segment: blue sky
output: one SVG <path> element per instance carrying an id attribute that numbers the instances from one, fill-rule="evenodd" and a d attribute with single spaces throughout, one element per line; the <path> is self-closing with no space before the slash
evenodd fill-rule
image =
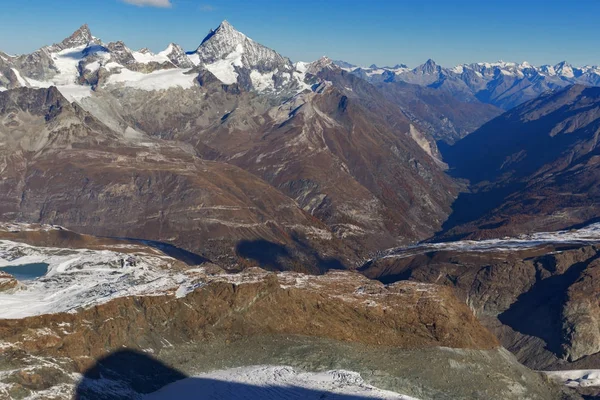
<path id="1" fill-rule="evenodd" d="M 121 39 L 131 48 L 148 47 L 155 51 L 163 50 L 171 41 L 181 44 L 186 50 L 195 48 L 211 27 L 216 27 L 223 18 L 252 38 L 295 60 L 311 61 L 324 55 L 362 65 L 389 65 L 400 63 L 416 66 L 431 58 L 440 64 L 448 66 L 466 62 L 505 60 L 538 64 L 555 63 L 564 59 L 576 65 L 600 63 L 600 57 L 597 21 L 600 16 L 600 0 L 559 1 L 555 0 L 507 0 L 499 1 L 477 0 L 407 0 L 370 1 L 358 0 L 205 0 L 0 0 L 0 50 L 13 54 L 27 53 L 46 44 L 60 41 L 84 23 L 88 23 L 94 35 L 107 42 Z M 150 2 L 159 6 L 136 6 L 127 2 Z"/>

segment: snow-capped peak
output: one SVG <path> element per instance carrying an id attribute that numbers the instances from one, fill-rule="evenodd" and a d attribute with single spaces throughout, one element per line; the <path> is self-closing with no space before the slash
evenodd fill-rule
<path id="1" fill-rule="evenodd" d="M 227 47 L 225 51 L 230 49 L 230 48 L 242 43 L 247 40 L 251 40 L 247 36 L 235 29 L 228 21 L 224 20 L 216 29 L 210 31 L 202 41 L 196 52 L 201 52 L 202 48 L 207 46 L 210 43 L 218 43 Z"/>
<path id="2" fill-rule="evenodd" d="M 424 74 L 432 74 L 438 72 L 439 69 L 440 71 L 440 67 L 431 59 L 428 59 L 425 63 L 416 68 L 415 71 Z"/>
<path id="3" fill-rule="evenodd" d="M 271 70 L 282 67 L 286 65 L 291 69 L 292 65 L 289 59 L 283 57 L 273 50 L 266 47 L 254 41 L 235 29 L 229 22 L 223 21 L 216 30 L 210 32 L 202 42 L 195 53 L 198 57 L 198 63 L 205 65 L 228 59 L 234 60 L 238 60 L 238 66 L 243 66 L 254 69 L 257 68 L 262 71 Z"/>
<path id="4" fill-rule="evenodd" d="M 188 54 L 190 60 L 195 64 L 207 69 L 221 81 L 226 84 L 239 83 L 243 89 L 255 89 L 261 91 L 273 89 L 277 90 L 276 86 L 288 86 L 295 81 L 293 74 L 295 69 L 290 60 L 282 56 L 273 50 L 256 42 L 237 30 L 228 21 L 223 21 L 217 29 L 210 31 L 195 52 Z"/>
<path id="5" fill-rule="evenodd" d="M 62 50 L 70 48 L 74 48 L 86 45 L 91 42 L 96 40 L 92 35 L 88 25 L 84 24 L 70 36 L 62 41 L 62 42 L 53 46 L 55 48 L 58 50 Z"/>
<path id="6" fill-rule="evenodd" d="M 331 69 L 329 70 L 340 69 L 329 57 L 324 56 L 319 59 L 307 65 L 306 71 L 311 74 L 315 75 L 321 71 L 325 69 Z"/>
<path id="7" fill-rule="evenodd" d="M 215 31 L 220 32 L 224 34 L 231 34 L 240 35 L 245 37 L 245 35 L 239 31 L 234 28 L 227 20 L 223 20 L 220 24 Z"/>
<path id="8" fill-rule="evenodd" d="M 568 63 L 566 61 L 562 61 L 554 66 L 554 70 L 555 70 L 557 75 L 568 78 L 573 78 L 574 74 L 572 66 Z"/>
<path id="9" fill-rule="evenodd" d="M 182 48 L 178 45 L 174 43 L 170 43 L 166 49 L 156 55 L 149 50 L 145 49 L 131 53 L 137 62 L 145 64 L 155 62 L 160 64 L 165 63 L 171 63 L 175 66 L 181 68 L 190 68 L 194 66 Z"/>
<path id="10" fill-rule="evenodd" d="M 524 61 L 518 66 L 522 69 L 532 68 L 531 64 L 526 61 Z"/>

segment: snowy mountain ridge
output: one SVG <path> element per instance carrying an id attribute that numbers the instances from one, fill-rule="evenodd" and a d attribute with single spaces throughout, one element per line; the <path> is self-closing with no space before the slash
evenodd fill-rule
<path id="1" fill-rule="evenodd" d="M 445 91 L 464 101 L 471 102 L 479 101 L 497 106 L 504 109 L 508 109 L 536 97 L 545 91 L 559 89 L 574 84 L 596 86 L 600 85 L 600 66 L 588 66 L 575 67 L 565 61 L 552 65 L 533 66 L 527 62 L 520 63 L 499 61 L 494 63 L 484 62 L 457 65 L 451 68 L 442 67 L 430 59 L 425 63 L 412 69 L 402 65 L 391 67 L 378 67 L 374 65 L 367 68 L 353 66 L 344 62 L 335 62 L 343 69 L 373 83 L 388 82 L 402 82 L 429 87 Z"/>
<path id="2" fill-rule="evenodd" d="M 156 54 L 146 49 L 135 51 L 129 48 L 121 41 L 105 43 L 92 35 L 88 26 L 84 25 L 60 43 L 43 47 L 30 54 L 11 56 L 0 52 L 0 91 L 21 87 L 43 88 L 55 86 L 73 102 L 91 95 L 90 91 L 112 84 L 119 84 L 144 90 L 160 90 L 178 87 L 186 89 L 192 87 L 199 71 L 207 70 L 226 85 L 238 84 L 242 89 L 250 91 L 294 94 L 311 87 L 305 81 L 305 72 L 297 70 L 295 65 L 287 58 L 249 38 L 225 21 L 215 30 L 211 31 L 195 51 L 186 53 L 181 46 L 172 43 L 164 50 Z"/>
<path id="3" fill-rule="evenodd" d="M 574 66 L 566 61 L 562 61 L 554 65 L 545 64 L 540 66 L 535 66 L 525 61 L 521 63 L 501 61 L 491 62 L 464 63 L 448 68 L 437 65 L 434 61 L 430 59 L 425 63 L 414 68 L 410 68 L 404 64 L 399 64 L 395 66 L 391 67 L 386 66 L 380 67 L 374 64 L 367 67 L 363 66 L 358 66 L 342 61 L 335 60 L 334 63 L 343 69 L 349 72 L 365 71 L 368 75 L 380 75 L 386 72 L 403 73 L 411 71 L 417 71 L 427 73 L 431 73 L 435 72 L 435 67 L 439 67 L 442 71 L 457 74 L 461 74 L 468 70 L 476 71 L 484 75 L 493 75 L 498 72 L 508 76 L 514 74 L 524 76 L 528 73 L 535 72 L 542 76 L 558 76 L 566 78 L 575 78 L 580 77 L 586 74 L 600 75 L 600 66 L 585 65 L 583 66 Z"/>
<path id="4" fill-rule="evenodd" d="M 120 85 L 141 90 L 162 90 L 174 88 L 188 89 L 196 85 L 195 78 L 202 71 L 208 71 L 226 86 L 236 84 L 243 90 L 289 97 L 308 89 L 317 82 L 308 76 L 327 64 L 335 65 L 370 82 L 404 82 L 446 91 L 462 101 L 489 103 L 505 109 L 511 108 L 548 90 L 554 90 L 576 83 L 594 86 L 600 85 L 600 66 L 575 67 L 564 61 L 554 65 L 533 66 L 527 62 L 519 63 L 499 61 L 494 63 L 483 62 L 459 65 L 451 68 L 442 67 L 431 60 L 413 69 L 401 64 L 390 67 L 360 67 L 341 61 L 305 63 L 295 63 L 271 49 L 256 42 L 237 30 L 228 21 L 223 21 L 215 30 L 211 30 L 196 49 L 187 53 L 181 46 L 172 43 L 164 50 L 155 54 L 147 49 L 132 50 L 121 41 L 106 43 L 93 36 L 87 24 L 82 26 L 70 36 L 59 43 L 43 47 L 30 54 L 11 56 L 0 52 L 0 91 L 21 87 L 43 87 L 56 86 L 72 102 L 91 96 L 91 92 L 108 85 Z"/>

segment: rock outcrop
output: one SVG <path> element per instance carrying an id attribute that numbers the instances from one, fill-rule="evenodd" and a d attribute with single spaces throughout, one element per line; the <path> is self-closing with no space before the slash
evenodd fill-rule
<path id="1" fill-rule="evenodd" d="M 497 335 L 504 346 L 515 353 L 520 360 L 535 369 L 566 368 L 566 361 L 571 362 L 599 352 L 600 331 L 596 322 L 598 318 L 597 295 L 594 280 L 598 267 L 598 246 L 555 243 L 508 251 L 500 249 L 476 250 L 434 250 L 394 257 L 385 257 L 371 261 L 360 270 L 367 276 L 387 283 L 394 282 L 411 281 L 441 284 L 453 287 L 460 298 L 468 304 L 481 321 Z"/>

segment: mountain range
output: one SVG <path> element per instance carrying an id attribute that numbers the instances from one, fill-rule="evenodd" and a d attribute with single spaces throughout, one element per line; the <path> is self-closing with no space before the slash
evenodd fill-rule
<path id="1" fill-rule="evenodd" d="M 476 222 L 478 235 L 500 218 L 496 207 L 507 207 L 518 179 L 496 169 L 540 147 L 540 138 L 529 135 L 532 148 L 527 151 L 518 131 L 530 131 L 526 109 L 537 115 L 541 102 L 577 100 L 567 95 L 576 91 L 595 93 L 581 85 L 559 92 L 571 79 L 592 81 L 598 68 L 571 69 L 564 63 L 551 68 L 507 63 L 465 65 L 449 70 L 430 61 L 411 71 L 406 66 L 360 69 L 324 58 L 311 63 L 294 62 L 242 34 L 225 21 L 207 35 L 195 51 L 186 52 L 175 43 L 156 55 L 145 49 L 134 51 L 121 42 L 105 43 L 93 36 L 86 24 L 63 41 L 27 55 L 0 58 L 0 115 L 3 119 L 3 165 L 12 178 L 4 180 L 3 216 L 9 219 L 62 224 L 87 233 L 168 241 L 212 259 L 221 258 L 234 265 L 245 243 L 259 242 L 272 268 L 285 268 L 304 262 L 324 268 L 355 265 L 375 251 L 432 237 L 437 232 L 463 232 L 459 226 L 484 218 L 486 222 Z M 521 100 L 533 95 L 531 82 L 556 88 L 496 118 L 502 110 L 482 100 L 482 93 L 473 90 L 485 80 L 487 89 L 511 78 L 511 89 Z M 544 157 L 529 156 L 530 163 L 515 168 L 530 187 L 537 167 L 548 177 L 550 167 L 542 167 L 545 162 L 559 163 L 556 158 L 570 146 L 591 147 L 554 141 L 580 136 L 551 134 Z M 100 211 L 114 203 L 135 207 L 126 225 L 118 214 L 95 216 L 84 199 L 95 198 Z M 576 213 L 553 224 L 537 223 L 538 229 L 557 229 L 593 218 L 597 213 L 579 206 Z M 214 167 L 215 174 L 230 170 L 237 178 L 210 179 L 212 187 L 184 178 L 193 164 L 200 165 L 195 180 Z M 568 112 L 578 115 L 572 123 L 556 112 L 548 124 L 574 125 L 595 119 L 585 104 Z M 195 190 L 202 190 L 203 206 L 193 211 L 200 215 L 173 225 L 174 216 L 186 214 Z M 132 166 L 128 177 L 116 163 L 84 163 L 94 153 L 93 159 L 114 159 Z M 450 176 L 471 180 L 472 189 L 455 200 L 463 185 Z M 266 187 L 252 196 L 235 194 L 241 187 Z M 106 187 L 107 164 L 121 177 Z M 70 159 L 80 177 L 65 174 L 66 161 Z M 550 215 L 565 208 L 554 201 L 544 211 Z M 34 182 L 39 171 L 44 171 L 45 188 Z M 84 189 L 70 184 L 75 178 L 87 182 Z M 155 160 L 153 167 L 138 168 L 143 160 Z M 495 198 L 496 203 L 481 200 L 483 195 Z M 168 197 L 158 188 L 171 186 Z M 522 219 L 523 209 L 519 199 L 517 214 Z M 504 142 L 514 146 L 503 155 Z M 282 204 L 273 215 L 272 203 Z M 478 181 L 492 181 L 485 189 Z M 234 197 L 223 202 L 224 192 Z M 391 72 L 391 79 L 377 79 Z M 48 185 L 50 176 L 60 180 Z M 206 240 L 220 243 L 206 247 Z"/>
<path id="2" fill-rule="evenodd" d="M 599 394 L 600 390 L 572 392 L 520 364 L 536 369 L 593 369 L 600 352 L 595 271 L 599 245 L 598 138 L 600 131 L 600 71 L 599 67 L 543 66 L 510 63 L 470 64 L 448 69 L 429 61 L 413 70 L 404 65 L 363 68 L 325 57 L 312 62 L 296 62 L 252 40 L 224 20 L 191 51 L 173 43 L 163 51 L 133 50 L 121 41 L 105 43 L 84 25 L 61 42 L 18 57 L 0 53 L 0 306 L 0 333 L 0 382 L 16 399 L 31 396 L 98 398 L 138 398 L 172 382 L 154 382 L 152 371 L 163 368 L 151 354 L 193 375 L 205 372 L 192 363 L 201 361 L 212 369 L 276 363 L 268 371 L 289 371 L 281 362 L 300 368 L 334 368 L 336 386 L 354 376 L 352 388 L 365 384 L 345 368 L 368 374 L 370 385 L 420 398 L 578 399 Z M 35 265 L 47 271 L 31 281 L 20 279 L 3 269 Z M 577 377 L 584 387 L 594 375 L 579 373 Z M 181 371 L 167 370 L 166 377 L 187 378 Z M 141 350 L 143 354 L 120 353 L 124 346 Z M 141 360 L 149 368 L 127 368 Z M 78 384 L 73 373 L 84 374 Z"/>
<path id="3" fill-rule="evenodd" d="M 423 64 L 415 68 L 411 69 L 404 65 L 397 65 L 393 67 L 378 67 L 374 65 L 367 68 L 359 67 L 343 62 L 337 62 L 342 68 L 371 82 L 402 82 L 411 83 L 432 88 L 449 93 L 456 97 L 468 102 L 474 102 L 478 101 L 496 106 L 506 110 L 532 99 L 546 91 L 559 89 L 574 84 L 593 86 L 600 86 L 600 67 L 596 66 L 575 67 L 564 61 L 554 65 L 533 66 L 526 62 L 518 63 L 500 61 L 492 63 L 483 62 L 459 65 L 451 68 L 442 67 L 430 59 Z"/>
<path id="4" fill-rule="evenodd" d="M 244 254 L 245 242 L 263 246 L 261 263 L 283 269 L 281 259 L 294 259 L 289 265 L 351 266 L 375 250 L 429 237 L 440 227 L 457 192 L 453 180 L 444 173 L 435 142 L 393 102 L 380 95 L 376 87 L 338 68 L 327 57 L 312 63 L 291 63 L 288 59 L 246 37 L 225 21 L 205 38 L 194 52 L 186 53 L 173 43 L 164 52 L 132 51 L 123 42 L 105 43 L 93 36 L 85 25 L 64 41 L 21 57 L 2 56 L 1 104 L 4 164 L 11 166 L 11 179 L 5 182 L 4 218 L 61 224 L 88 233 L 168 241 L 213 259 L 220 258 L 234 266 L 239 256 L 258 257 L 251 252 Z M 121 204 L 133 209 L 121 208 L 127 219 L 115 212 L 99 217 L 87 209 L 92 203 L 101 210 Z M 67 162 L 58 160 L 79 152 L 73 170 L 77 175 L 66 174 Z M 43 170 L 46 185 L 27 185 Z M 191 215 L 184 204 L 202 199 Z M 212 172 L 220 174 L 230 170 L 230 178 L 207 178 Z M 110 177 L 107 167 L 119 175 L 118 184 Z M 48 184 L 50 176 L 67 181 Z M 205 175 L 211 185 L 196 181 Z M 186 219 L 174 224 L 174 214 Z M 120 162 L 131 167 L 125 175 Z M 253 195 L 241 187 L 257 188 Z M 102 156 L 119 162 L 100 162 Z M 48 156 L 45 167 L 35 166 Z M 90 157 L 99 163 L 82 161 Z M 44 209 L 33 216 L 42 203 Z M 143 159 L 154 166 L 143 166 Z"/>

